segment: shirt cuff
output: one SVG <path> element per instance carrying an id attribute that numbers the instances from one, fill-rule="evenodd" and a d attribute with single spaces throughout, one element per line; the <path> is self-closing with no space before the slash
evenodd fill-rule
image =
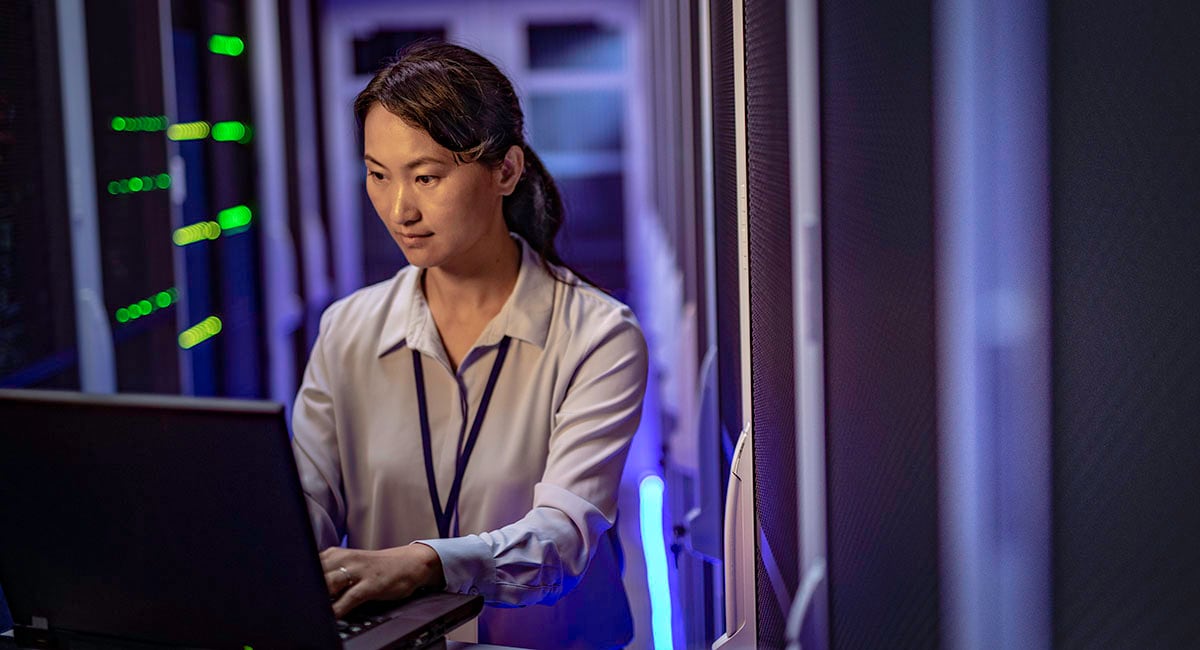
<path id="1" fill-rule="evenodd" d="M 446 591 L 455 593 L 476 594 L 480 592 L 480 583 L 492 583 L 496 574 L 496 566 L 491 547 L 476 534 L 455 538 L 418 540 L 414 541 L 432 547 L 439 556 L 443 571 Z"/>

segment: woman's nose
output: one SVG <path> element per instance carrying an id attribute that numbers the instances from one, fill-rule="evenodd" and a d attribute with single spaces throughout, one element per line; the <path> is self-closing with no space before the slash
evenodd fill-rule
<path id="1" fill-rule="evenodd" d="M 417 218 L 417 212 L 415 208 L 412 204 L 412 199 L 411 194 L 398 184 L 390 201 L 388 219 L 393 223 L 401 225 L 411 222 Z"/>

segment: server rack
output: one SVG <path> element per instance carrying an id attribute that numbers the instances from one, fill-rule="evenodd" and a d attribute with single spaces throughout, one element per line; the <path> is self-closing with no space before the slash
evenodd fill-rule
<path id="1" fill-rule="evenodd" d="M 1195 117 L 1200 106 L 1199 53 L 1193 36 L 1200 27 L 1200 7 L 1159 0 L 1130 13 L 1117 4 L 1097 6 L 1076 2 L 1052 3 L 1048 6 L 1050 243 L 1052 446 L 1052 640 L 1054 647 L 1193 647 L 1200 643 L 1200 619 L 1194 615 L 1200 598 L 1200 512 L 1192 495 L 1200 493 L 1200 385 L 1195 378 L 1200 362 L 1200 310 L 1199 219 L 1200 128 Z"/>
<path id="2" fill-rule="evenodd" d="M 888 3 L 827 1 L 819 3 L 820 115 L 827 451 L 829 622 L 831 647 L 937 647 L 940 636 L 938 483 L 933 189 L 931 2 Z"/>
<path id="3" fill-rule="evenodd" d="M 59 44 L 54 3 L 25 0 L 0 5 L 0 221 L 0 386 L 79 389 L 80 383 L 71 249 L 70 224 L 65 179 L 62 90 L 59 75 Z"/>
<path id="4" fill-rule="evenodd" d="M 287 212 L 272 179 L 283 179 L 281 123 L 253 93 L 279 74 L 278 43 L 249 35 L 279 33 L 272 2 L 244 4 L 212 0 L 162 0 L 158 2 L 62 0 L 56 3 L 17 3 L 11 25 L 31 28 L 4 36 L 7 45 L 33 34 L 37 41 L 11 60 L 29 81 L 13 88 L 23 135 L 14 153 L 21 169 L 21 228 L 12 232 L 23 245 L 12 259 L 23 266 L 9 276 L 12 297 L 33 299 L 6 330 L 22 354 L 0 367 L 0 382 L 14 387 L 51 385 L 103 392 L 126 391 L 264 397 L 290 403 L 303 347 L 294 336 L 300 314 L 298 286 Z M 27 106 L 44 105 L 35 123 Z M 50 176 L 49 165 L 65 171 L 58 179 Z M 44 255 L 28 255 L 42 246 Z"/>

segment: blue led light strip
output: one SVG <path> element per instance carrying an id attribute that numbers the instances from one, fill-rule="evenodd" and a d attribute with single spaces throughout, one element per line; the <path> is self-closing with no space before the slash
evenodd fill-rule
<path id="1" fill-rule="evenodd" d="M 640 505 L 639 511 L 641 536 L 646 567 L 651 608 L 653 644 L 654 649 L 673 649 L 672 608 L 667 559 L 663 529 L 663 506 L 664 484 L 661 478 L 654 474 L 642 479 L 639 485 Z"/>

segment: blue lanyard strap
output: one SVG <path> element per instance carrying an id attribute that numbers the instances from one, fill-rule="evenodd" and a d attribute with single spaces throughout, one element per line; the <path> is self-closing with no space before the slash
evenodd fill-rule
<path id="1" fill-rule="evenodd" d="M 457 504 L 465 471 L 479 435 L 499 375 L 505 360 L 511 339 L 506 335 L 499 343 L 496 357 L 477 412 L 461 455 L 457 459 L 455 476 L 444 510 L 438 493 L 433 460 L 431 436 L 421 354 L 416 350 L 412 350 L 415 381 L 417 393 L 427 482 L 433 510 L 441 539 L 449 537 L 450 525 L 457 508 Z"/>

